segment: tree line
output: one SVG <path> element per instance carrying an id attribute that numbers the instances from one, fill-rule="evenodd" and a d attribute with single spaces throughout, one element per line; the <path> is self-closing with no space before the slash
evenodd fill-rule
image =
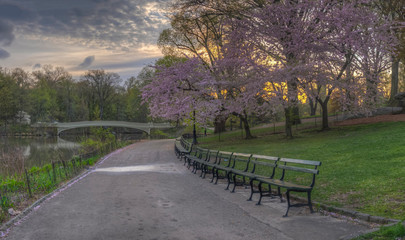
<path id="1" fill-rule="evenodd" d="M 243 122 L 246 138 L 251 138 L 248 117 L 273 115 L 282 112 L 286 123 L 285 133 L 288 137 L 292 137 L 292 125 L 300 123 L 299 103 L 308 102 L 313 113 L 319 105 L 322 111 L 322 130 L 329 129 L 328 114 L 332 105 L 341 112 L 360 113 L 368 114 L 378 107 L 393 101 L 393 97 L 399 92 L 399 62 L 405 58 L 404 27 L 404 9 L 402 0 L 265 0 L 178 0 L 173 4 L 170 18 L 172 26 L 161 33 L 158 43 L 170 64 L 157 64 L 151 82 L 143 87 L 143 96 L 148 102 L 152 117 L 161 117 L 175 121 L 190 118 L 202 124 L 214 123 L 216 132 L 224 129 L 226 120 L 232 116 L 238 117 Z M 386 79 L 391 73 L 391 81 Z"/>
<path id="2" fill-rule="evenodd" d="M 66 122 L 90 120 L 116 120 L 142 122 L 148 122 L 148 106 L 142 103 L 140 88 L 147 83 L 142 77 L 147 72 L 145 68 L 138 77 L 131 77 L 124 82 L 117 73 L 109 72 L 101 69 L 95 70 L 90 70 L 83 74 L 79 79 L 75 79 L 64 68 L 47 65 L 38 70 L 31 72 L 27 72 L 20 68 L 10 69 L 0 68 L 0 123 L 4 125 L 16 123 L 20 121 L 21 114 L 22 110 L 30 115 L 32 123 L 41 122 L 47 123 L 58 122 Z"/>

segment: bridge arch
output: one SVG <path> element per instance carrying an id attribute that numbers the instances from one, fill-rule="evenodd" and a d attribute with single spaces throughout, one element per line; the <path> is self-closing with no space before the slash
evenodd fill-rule
<path id="1" fill-rule="evenodd" d="M 145 123 L 130 122 L 122 121 L 82 121 L 78 122 L 58 123 L 54 124 L 54 125 L 57 129 L 57 134 L 58 136 L 64 131 L 71 129 L 87 127 L 120 127 L 131 128 L 143 131 L 150 135 L 150 133 L 151 129 L 158 128 L 160 129 L 165 128 L 172 128 L 172 126 L 168 123 L 151 123 L 153 122 Z"/>

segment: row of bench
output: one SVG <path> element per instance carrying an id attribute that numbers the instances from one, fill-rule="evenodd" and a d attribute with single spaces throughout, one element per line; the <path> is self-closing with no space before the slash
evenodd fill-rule
<path id="1" fill-rule="evenodd" d="M 175 153 L 184 163 L 188 168 L 192 168 L 193 173 L 201 172 L 200 175 L 204 179 L 207 173 L 211 175 L 211 182 L 217 183 L 220 178 L 227 180 L 227 191 L 233 185 L 231 192 L 235 191 L 236 186 L 250 186 L 251 193 L 248 200 L 251 201 L 254 193 L 259 193 L 260 197 L 256 205 L 260 205 L 263 197 L 274 197 L 278 196 L 282 202 L 284 200 L 280 189 L 286 189 L 286 195 L 288 206 L 284 217 L 288 216 L 290 207 L 303 206 L 308 206 L 312 214 L 313 210 L 311 200 L 311 193 L 315 183 L 315 178 L 319 173 L 318 168 L 322 162 L 287 158 L 283 158 L 253 154 L 235 153 L 223 151 L 205 149 L 194 145 L 182 138 L 176 140 L 175 147 Z M 307 204 L 291 204 L 290 199 L 290 192 L 302 192 L 307 193 Z M 273 188 L 278 190 L 273 192 Z"/>

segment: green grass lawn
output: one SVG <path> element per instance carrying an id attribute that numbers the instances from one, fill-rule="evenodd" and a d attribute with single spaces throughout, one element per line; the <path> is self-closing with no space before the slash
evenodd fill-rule
<path id="1" fill-rule="evenodd" d="M 284 134 L 273 134 L 273 128 L 254 129 L 253 133 L 257 138 L 250 140 L 242 139 L 240 131 L 227 133 L 222 133 L 219 140 L 218 135 L 199 139 L 200 144 L 206 148 L 247 153 L 254 153 L 282 157 L 321 161 L 320 173 L 317 177 L 313 195 L 314 201 L 334 206 L 357 210 L 364 213 L 392 218 L 403 219 L 405 215 L 405 122 L 392 122 L 334 128 L 329 131 L 322 132 L 312 129 L 306 129 L 296 130 L 294 139 L 287 139 Z M 276 129 L 282 132 L 283 128 Z"/>
<path id="2" fill-rule="evenodd" d="M 392 226 L 387 227 L 383 226 L 377 231 L 373 232 L 357 237 L 351 240 L 393 240 L 402 239 L 401 237 L 405 236 L 405 227 L 400 223 L 397 224 Z"/>

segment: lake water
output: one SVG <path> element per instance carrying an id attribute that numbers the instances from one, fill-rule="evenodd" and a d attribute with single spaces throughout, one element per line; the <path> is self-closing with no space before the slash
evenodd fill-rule
<path id="1" fill-rule="evenodd" d="M 20 171 L 25 168 L 30 168 L 33 166 L 41 166 L 45 164 L 60 160 L 69 160 L 73 155 L 78 154 L 81 145 L 76 142 L 65 140 L 61 138 L 53 137 L 55 138 L 27 138 L 5 137 L 0 137 L 0 175 L 5 175 L 17 169 Z"/>

